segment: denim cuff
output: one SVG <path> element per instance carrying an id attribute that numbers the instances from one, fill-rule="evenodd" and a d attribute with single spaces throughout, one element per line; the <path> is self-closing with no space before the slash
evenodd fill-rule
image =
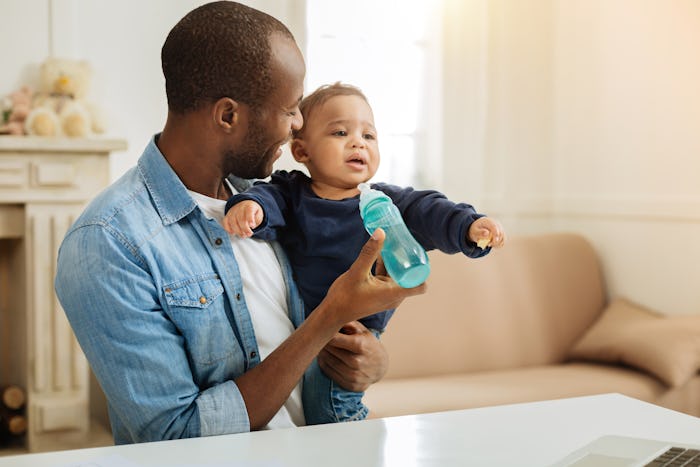
<path id="1" fill-rule="evenodd" d="M 196 400 L 199 411 L 201 431 L 201 436 L 209 436 L 233 433 L 250 432 L 250 424 L 244 400 L 236 384 L 231 381 L 226 381 L 225 383 L 214 386 L 202 392 Z"/>

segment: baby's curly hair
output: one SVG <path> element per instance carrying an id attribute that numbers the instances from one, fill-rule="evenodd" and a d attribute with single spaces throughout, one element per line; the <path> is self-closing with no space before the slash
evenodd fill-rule
<path id="1" fill-rule="evenodd" d="M 202 105 L 213 102 L 223 97 L 229 97 L 258 109 L 272 89 L 270 68 L 271 50 L 269 38 L 275 32 L 294 40 L 293 35 L 280 21 L 260 11 L 232 1 L 217 1 L 200 6 L 183 17 L 173 28 L 166 39 L 161 52 L 162 67 L 165 79 L 168 108 L 173 113 L 182 114 L 199 109 Z"/>
<path id="2" fill-rule="evenodd" d="M 306 122 L 312 112 L 333 97 L 340 96 L 357 96 L 363 99 L 369 106 L 369 101 L 362 91 L 358 87 L 340 82 L 336 82 L 332 84 L 322 85 L 310 94 L 303 98 L 299 106 L 299 108 L 304 120 L 303 126 L 298 130 L 293 130 L 292 134 L 293 138 L 303 139 L 303 133 L 306 127 Z"/>

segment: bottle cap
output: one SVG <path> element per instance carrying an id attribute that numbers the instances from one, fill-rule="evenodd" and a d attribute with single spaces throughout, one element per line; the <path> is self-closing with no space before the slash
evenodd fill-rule
<path id="1" fill-rule="evenodd" d="M 378 190 L 372 189 L 368 183 L 360 183 L 357 188 L 360 190 L 360 200 L 359 205 L 360 213 L 363 214 L 366 207 L 372 202 L 376 200 L 386 200 L 391 202 L 391 199 L 383 192 Z"/>

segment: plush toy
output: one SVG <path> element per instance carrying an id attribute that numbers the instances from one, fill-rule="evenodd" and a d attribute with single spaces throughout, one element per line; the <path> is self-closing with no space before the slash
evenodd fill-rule
<path id="1" fill-rule="evenodd" d="M 26 133 L 30 135 L 52 136 L 84 137 L 104 132 L 104 122 L 98 108 L 86 99 L 92 74 L 91 68 L 87 62 L 64 59 L 48 58 L 40 67 L 40 87 L 33 100 L 32 109 L 27 116 L 25 122 Z"/>
<path id="2" fill-rule="evenodd" d="M 2 103 L 2 115 L 0 115 L 0 134 L 20 135 L 24 135 L 24 123 L 30 111 L 32 104 L 33 92 L 29 86 L 23 86 L 7 96 Z"/>

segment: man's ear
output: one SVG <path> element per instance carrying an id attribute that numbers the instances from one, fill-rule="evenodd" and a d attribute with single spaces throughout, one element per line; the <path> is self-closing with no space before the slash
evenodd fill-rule
<path id="1" fill-rule="evenodd" d="M 306 151 L 303 140 L 298 138 L 294 138 L 291 143 L 291 152 L 295 160 L 300 163 L 304 163 L 308 161 L 310 157 L 309 156 Z"/>
<path id="2" fill-rule="evenodd" d="M 228 97 L 224 97 L 216 101 L 213 108 L 213 116 L 215 125 L 223 129 L 224 131 L 229 132 L 233 131 L 238 122 L 241 107 L 238 102 Z"/>

